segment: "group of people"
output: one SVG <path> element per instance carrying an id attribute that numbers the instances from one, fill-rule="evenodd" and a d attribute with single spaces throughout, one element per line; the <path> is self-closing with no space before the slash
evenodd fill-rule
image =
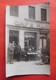
<path id="1" fill-rule="evenodd" d="M 20 59 L 21 47 L 20 45 L 15 43 L 14 41 L 13 43 L 9 43 L 8 50 L 8 61 L 9 63 L 13 63 L 13 60 L 15 60 L 19 61 Z"/>
<path id="2" fill-rule="evenodd" d="M 12 64 L 15 59 L 16 61 L 21 61 L 21 60 L 23 61 L 23 60 L 28 61 L 29 60 L 29 55 L 27 54 L 27 52 L 31 53 L 31 50 L 30 49 L 28 50 L 28 47 L 25 47 L 25 49 L 21 49 L 21 46 L 19 44 L 16 44 L 14 41 L 13 43 L 9 43 L 9 45 L 8 45 L 8 53 L 7 54 L 8 54 L 8 58 L 7 59 L 8 59 L 8 62 Z M 49 48 L 47 47 L 47 48 L 43 48 L 41 51 L 40 50 L 37 53 L 39 53 L 39 55 L 37 55 L 37 57 L 38 59 L 42 59 L 42 62 L 47 63 L 50 62 L 49 54 L 51 53 L 49 52 Z M 35 56 L 31 55 L 31 58 Z M 40 53 L 41 52 L 41 54 Z M 47 48 L 48 48 L 48 49 Z M 40 51 L 40 52 L 39 52 Z M 41 56 L 42 55 L 42 56 Z"/>

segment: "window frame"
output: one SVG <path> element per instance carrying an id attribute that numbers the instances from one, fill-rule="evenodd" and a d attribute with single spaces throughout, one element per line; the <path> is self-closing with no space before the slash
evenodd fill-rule
<path id="1" fill-rule="evenodd" d="M 10 16 L 17 17 L 19 16 L 19 10 L 18 6 L 10 6 Z M 12 9 L 11 11 L 11 7 L 17 7 L 17 10 L 18 11 L 13 11 L 11 14 Z M 18 12 L 16 14 L 13 12 Z M 16 9 L 13 8 L 13 10 L 16 10 Z M 14 14 L 13 15 L 13 13 L 14 13 Z"/>
<path id="2" fill-rule="evenodd" d="M 41 21 L 47 21 L 47 9 L 44 8 L 41 8 Z M 45 10 L 45 13 L 44 12 L 42 12 L 42 10 Z M 44 15 L 44 18 L 42 17 Z M 44 14 L 45 14 L 45 15 Z"/>
<path id="3" fill-rule="evenodd" d="M 36 19 L 35 14 L 35 6 L 29 6 L 29 19 L 35 20 Z M 34 15 L 33 13 L 34 17 L 33 15 L 31 19 L 30 15 L 30 7 L 33 8 L 34 8 Z"/>

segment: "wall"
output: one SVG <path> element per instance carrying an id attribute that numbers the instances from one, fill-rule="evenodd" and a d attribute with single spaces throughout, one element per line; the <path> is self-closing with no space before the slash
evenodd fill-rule
<path id="1" fill-rule="evenodd" d="M 21 46 L 21 48 L 24 48 L 24 30 L 20 30 L 19 33 L 19 43 Z"/>
<path id="2" fill-rule="evenodd" d="M 18 17 L 10 16 L 10 7 L 8 5 L 6 8 L 6 14 L 7 12 L 6 17 L 6 24 L 15 25 L 15 23 L 25 22 L 24 21 L 25 17 L 27 19 L 29 19 L 29 7 L 25 5 L 26 6 L 19 6 L 18 8 L 19 12 Z M 44 4 L 41 4 L 37 5 L 31 5 L 35 7 L 35 17 L 36 19 L 34 20 L 41 21 L 41 8 L 43 8 L 47 9 L 47 20 L 49 23 L 49 6 L 47 5 L 41 6 Z"/>

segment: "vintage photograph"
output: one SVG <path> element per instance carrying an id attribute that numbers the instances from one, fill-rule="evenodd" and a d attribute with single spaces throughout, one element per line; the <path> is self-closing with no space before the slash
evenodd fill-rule
<path id="1" fill-rule="evenodd" d="M 48 2 L 44 3 L 31 5 L 27 5 L 13 6 L 6 6 L 6 27 L 5 31 L 6 35 L 5 41 L 7 42 L 5 42 L 6 52 L 5 51 L 6 58 L 5 56 L 6 60 L 6 77 L 8 77 L 18 75 L 26 75 L 39 74 L 50 75 L 50 3 Z"/>

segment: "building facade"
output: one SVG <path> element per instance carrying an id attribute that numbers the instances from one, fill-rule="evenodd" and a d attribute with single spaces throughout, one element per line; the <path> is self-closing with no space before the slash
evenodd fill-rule
<path id="1" fill-rule="evenodd" d="M 21 6 L 7 6 L 6 9 L 6 50 L 8 46 L 8 45 L 14 41 L 15 41 L 16 45 L 17 44 L 19 43 L 22 49 L 23 48 L 27 47 L 27 46 L 31 48 L 32 52 L 34 48 L 34 51 L 38 51 L 37 50 L 46 46 L 47 38 L 49 36 L 50 32 L 50 7 L 49 3 L 45 3 L 43 4 L 30 5 L 26 6 L 27 5 L 23 6 L 25 5 Z"/>

